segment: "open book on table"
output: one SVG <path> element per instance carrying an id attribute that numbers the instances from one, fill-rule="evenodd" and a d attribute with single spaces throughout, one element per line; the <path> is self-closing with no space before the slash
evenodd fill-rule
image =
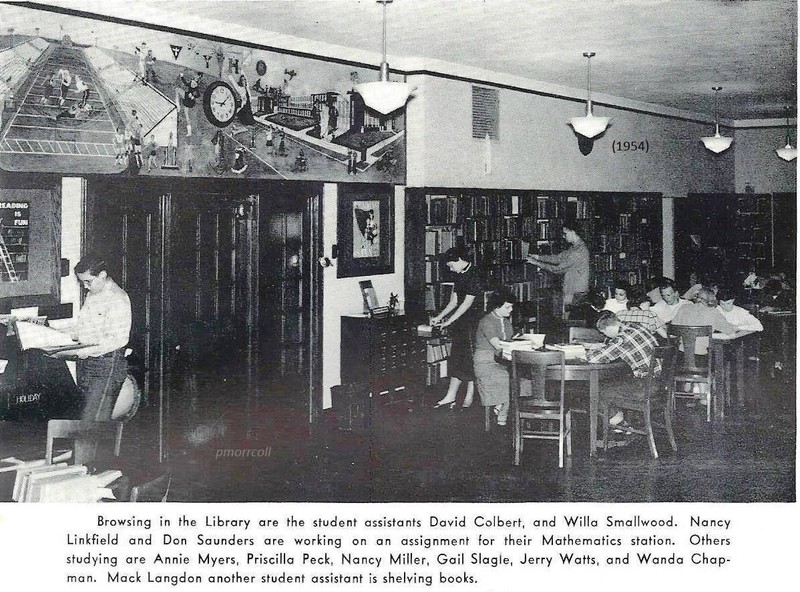
<path id="1" fill-rule="evenodd" d="M 15 326 L 20 345 L 22 350 L 35 349 L 41 350 L 49 354 L 81 349 L 92 346 L 97 344 L 82 343 L 74 340 L 68 335 L 60 331 L 28 321 L 17 321 Z"/>

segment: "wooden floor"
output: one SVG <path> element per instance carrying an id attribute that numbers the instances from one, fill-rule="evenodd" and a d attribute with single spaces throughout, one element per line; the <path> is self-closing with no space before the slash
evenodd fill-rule
<path id="1" fill-rule="evenodd" d="M 216 402 L 201 409 L 200 418 L 175 428 L 167 464 L 155 463 L 155 409 L 145 407 L 125 428 L 121 462 L 134 484 L 167 472 L 171 474 L 170 501 L 292 501 L 385 502 L 430 501 L 489 502 L 524 501 L 635 502 L 685 501 L 692 502 L 795 502 L 795 381 L 761 377 L 750 409 L 728 415 L 722 423 L 706 423 L 704 408 L 678 408 L 676 434 L 679 450 L 673 454 L 664 438 L 657 439 L 661 458 L 652 461 L 646 443 L 639 439 L 589 460 L 585 424 L 578 423 L 574 454 L 564 469 L 558 469 L 555 444 L 548 442 L 527 443 L 520 467 L 511 467 L 510 428 L 496 428 L 485 434 L 481 406 L 463 410 L 432 410 L 432 403 L 442 395 L 443 386 L 430 388 L 412 404 L 377 405 L 371 429 L 349 432 L 338 430 L 331 416 L 317 426 L 309 426 L 304 412 L 267 393 L 249 408 L 224 403 L 237 388 L 228 382 L 202 398 Z M 31 456 L 44 446 L 44 425 L 6 422 L 0 435 L 3 455 Z"/>

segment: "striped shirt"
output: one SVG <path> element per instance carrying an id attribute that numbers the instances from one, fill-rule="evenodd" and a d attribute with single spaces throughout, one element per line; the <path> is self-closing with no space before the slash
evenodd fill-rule
<path id="1" fill-rule="evenodd" d="M 638 308 L 631 308 L 633 309 L 623 310 L 616 313 L 616 315 L 623 323 L 636 323 L 642 325 L 650 332 L 655 334 L 660 328 L 664 326 L 664 322 L 651 310 L 642 310 Z"/>
<path id="2" fill-rule="evenodd" d="M 127 345 L 129 340 L 132 320 L 130 300 L 126 292 L 115 283 L 111 278 L 107 278 L 103 288 L 99 293 L 88 293 L 83 306 L 77 315 L 76 336 L 80 342 L 85 343 L 98 344 L 94 347 L 85 351 L 93 358 L 114 351 Z"/>
<path id="3" fill-rule="evenodd" d="M 608 363 L 620 359 L 624 361 L 630 366 L 634 376 L 638 378 L 645 378 L 649 370 L 651 356 L 657 344 L 655 336 L 649 331 L 640 325 L 636 324 L 622 324 L 618 335 L 608 341 L 603 347 L 587 352 L 587 361 L 591 363 Z"/>

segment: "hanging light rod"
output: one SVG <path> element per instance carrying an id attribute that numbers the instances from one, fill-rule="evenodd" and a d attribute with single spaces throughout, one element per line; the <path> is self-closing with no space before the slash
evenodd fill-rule
<path id="1" fill-rule="evenodd" d="M 386 38 L 387 5 L 394 0 L 375 0 L 383 6 L 382 61 L 380 67 L 379 81 L 359 84 L 354 89 L 362 98 L 366 106 L 385 115 L 399 109 L 405 105 L 414 89 L 410 84 L 403 82 L 394 82 L 389 80 L 389 65 L 387 61 Z"/>
<path id="2" fill-rule="evenodd" d="M 586 138 L 591 139 L 599 135 L 605 131 L 611 118 L 605 117 L 595 117 L 592 112 L 592 105 L 591 94 L 592 90 L 591 83 L 591 58 L 595 56 L 596 52 L 585 52 L 582 54 L 587 60 L 587 100 L 586 115 L 582 117 L 574 117 L 570 119 L 569 123 L 573 128 L 575 132 Z"/>
<path id="3" fill-rule="evenodd" d="M 702 137 L 700 138 L 706 149 L 718 154 L 728 149 L 731 145 L 733 141 L 733 138 L 721 136 L 719 132 L 718 111 L 718 92 L 723 88 L 719 86 L 715 86 L 711 88 L 714 92 L 714 108 L 715 134 L 714 136 Z"/>
<path id="4" fill-rule="evenodd" d="M 797 155 L 797 148 L 792 146 L 790 140 L 790 108 L 787 104 L 786 109 L 787 118 L 786 137 L 786 145 L 782 148 L 776 149 L 775 151 L 778 157 L 785 161 L 790 162 L 796 159 Z"/>

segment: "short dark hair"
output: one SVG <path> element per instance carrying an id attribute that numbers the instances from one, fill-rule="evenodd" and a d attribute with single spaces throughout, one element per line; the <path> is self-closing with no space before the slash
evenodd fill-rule
<path id="1" fill-rule="evenodd" d="M 626 295 L 629 295 L 631 290 L 631 286 L 629 282 L 619 279 L 614 282 L 613 286 L 614 290 L 619 289 L 626 291 Z"/>
<path id="2" fill-rule="evenodd" d="M 459 259 L 467 261 L 467 254 L 465 249 L 461 247 L 451 247 L 444 252 L 440 255 L 441 259 L 446 262 L 454 262 L 459 260 Z"/>
<path id="3" fill-rule="evenodd" d="M 661 290 L 672 287 L 671 288 L 675 289 L 676 285 L 674 280 L 670 278 L 666 277 L 662 277 L 659 282 L 658 285 L 659 290 Z"/>
<path id="4" fill-rule="evenodd" d="M 77 263 L 74 269 L 76 274 L 88 272 L 91 276 L 96 276 L 103 271 L 108 271 L 108 265 L 106 259 L 98 253 L 93 253 L 85 256 Z"/>
<path id="5" fill-rule="evenodd" d="M 736 297 L 735 291 L 729 287 L 721 287 L 718 291 L 716 296 L 718 301 L 734 300 Z"/>
<path id="6" fill-rule="evenodd" d="M 607 328 L 615 324 L 620 324 L 621 322 L 617 316 L 613 312 L 609 311 L 603 311 L 598 318 L 596 323 L 596 327 L 599 331 L 603 332 Z"/>
<path id="7" fill-rule="evenodd" d="M 576 233 L 576 234 L 580 234 L 581 229 L 579 225 L 578 225 L 576 221 L 565 221 L 562 225 L 562 230 L 566 230 L 568 229 Z"/>
<path id="8" fill-rule="evenodd" d="M 487 310 L 492 311 L 502 306 L 506 303 L 516 304 L 517 300 L 516 297 L 509 290 L 503 289 L 492 291 L 489 296 L 487 302 Z"/>

